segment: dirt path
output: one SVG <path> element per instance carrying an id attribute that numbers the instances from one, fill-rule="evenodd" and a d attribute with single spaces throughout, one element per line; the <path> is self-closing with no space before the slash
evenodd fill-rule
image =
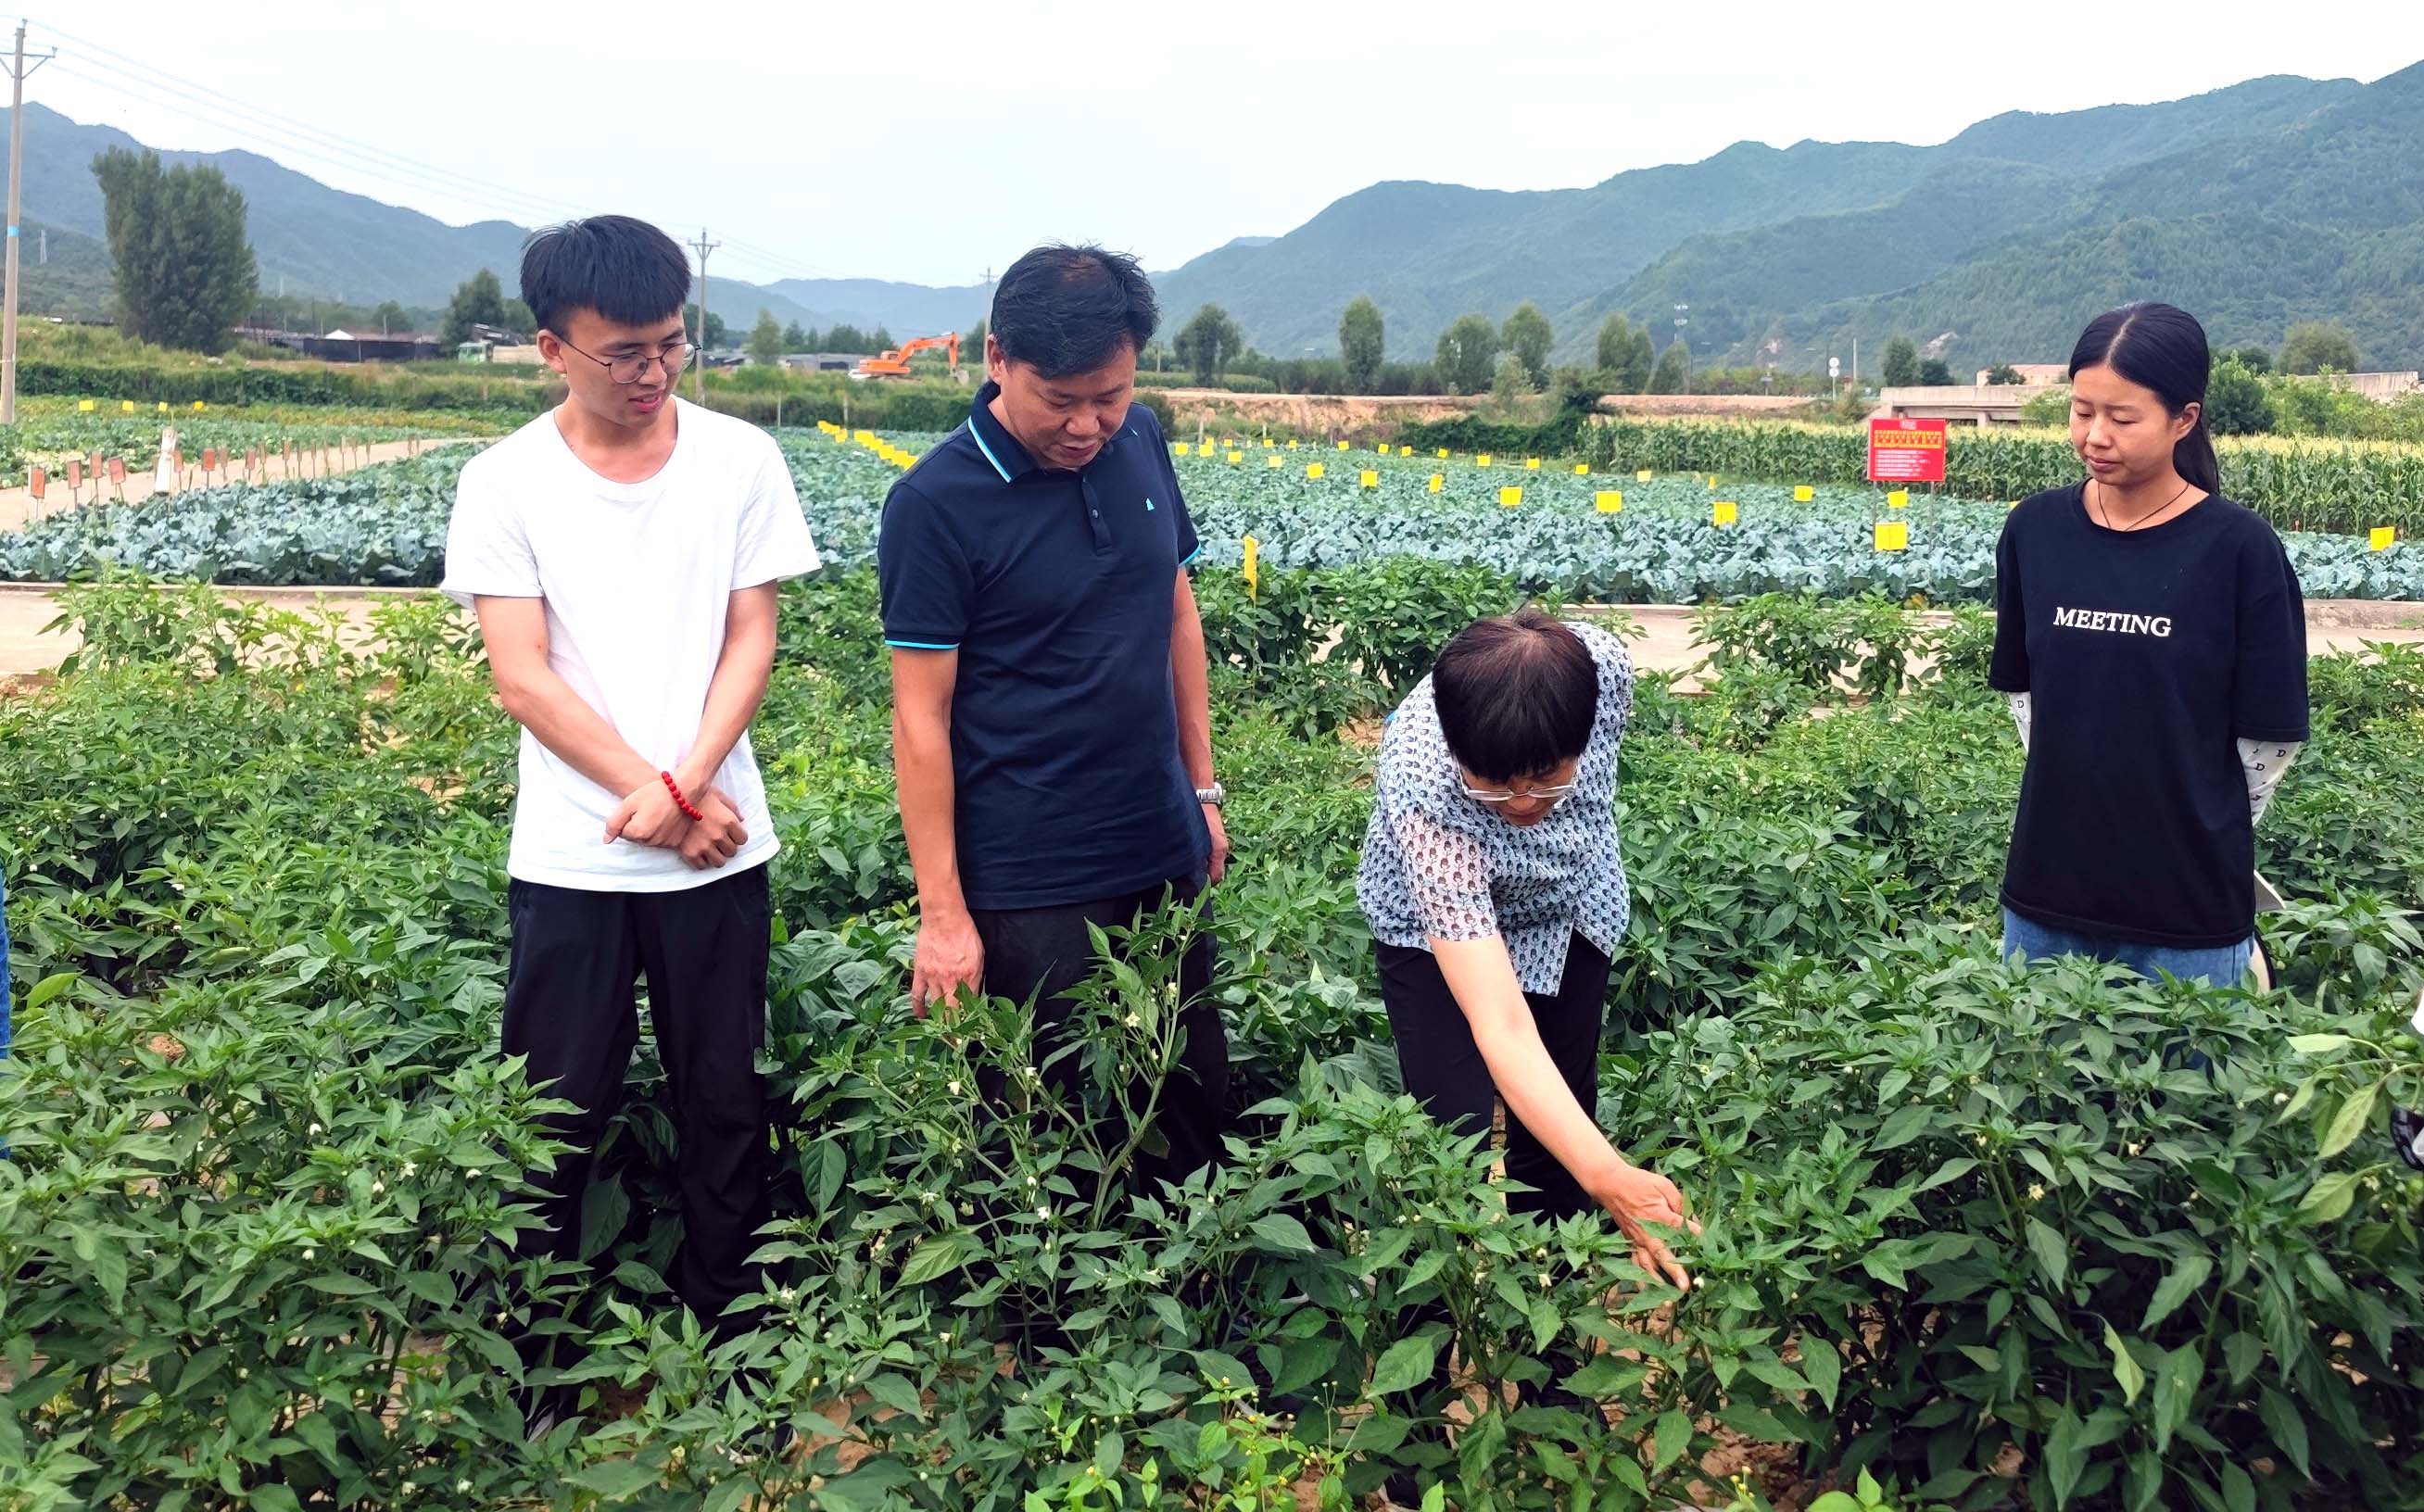
<path id="1" fill-rule="evenodd" d="M 336 448 L 311 449 L 309 454 L 299 454 L 291 465 L 282 454 L 270 456 L 258 478 L 263 481 L 332 475 L 415 454 L 431 447 L 470 438 L 435 438 L 358 444 L 341 454 Z M 0 530 L 17 530 L 32 520 L 75 507 L 61 467 L 55 468 L 43 500 L 36 501 L 26 486 L 0 490 Z M 205 477 L 199 466 L 199 448 L 189 448 L 183 487 L 195 488 L 244 479 L 241 467 L 231 472 L 222 467 Z M 123 497 L 137 501 L 151 493 L 153 481 L 152 470 L 129 469 Z M 81 490 L 88 502 L 94 495 L 94 481 L 88 478 Z M 104 484 L 110 497 L 118 497 L 117 487 Z"/>
<path id="2" fill-rule="evenodd" d="M 45 633 L 43 628 L 58 614 L 54 584 L 0 584 L 0 677 L 18 677 L 49 673 L 80 644 L 70 632 Z M 2309 654 L 2356 650 L 2368 640 L 2424 645 L 2424 604 L 2352 600 L 2313 600 L 2306 605 Z M 1703 655 L 1693 635 L 1693 607 L 1664 605 L 1621 606 L 1645 636 L 1628 644 L 1636 669 L 1682 671 L 1697 663 Z M 228 595 L 291 610 L 307 610 L 322 600 L 339 609 L 355 624 L 366 626 L 372 607 L 381 601 L 429 590 L 357 587 L 302 588 L 231 588 Z"/>

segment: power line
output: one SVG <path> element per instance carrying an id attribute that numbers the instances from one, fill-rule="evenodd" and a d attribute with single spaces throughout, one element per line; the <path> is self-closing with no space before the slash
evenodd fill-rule
<path id="1" fill-rule="evenodd" d="M 509 186 L 414 159 L 253 103 L 104 45 L 58 30 L 56 36 L 133 71 L 131 77 L 104 77 L 63 66 L 62 73 L 202 124 L 236 132 L 282 150 L 373 178 L 390 186 L 421 193 L 436 191 L 470 204 L 506 208 L 512 216 L 541 222 L 598 213 L 598 207 Z M 732 239 L 731 250 L 776 278 L 831 276 L 829 272 L 799 260 L 763 246 Z"/>

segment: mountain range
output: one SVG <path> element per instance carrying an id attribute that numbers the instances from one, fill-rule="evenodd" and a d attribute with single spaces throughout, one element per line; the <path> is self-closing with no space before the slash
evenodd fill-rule
<path id="1" fill-rule="evenodd" d="M 1958 368 L 2060 358 L 2089 315 L 2129 298 L 2162 297 L 2199 313 L 2218 345 L 2276 344 L 2291 321 L 2334 318 L 2352 329 L 2368 367 L 2424 367 L 2424 62 L 2369 83 L 2272 75 L 2183 100 L 2062 113 L 1997 115 L 1934 147 L 1884 142 L 1737 144 L 1701 162 L 1626 171 L 1587 188 L 1513 193 L 1421 182 L 1382 182 L 1344 197 L 1284 236 L 1239 238 L 1156 277 L 1171 330 L 1204 302 L 1223 305 L 1257 348 L 1279 357 L 1335 353 L 1338 313 L 1359 293 L 1380 304 L 1392 358 L 1425 359 L 1444 325 L 1467 310 L 1499 319 L 1528 298 L 1551 317 L 1561 359 L 1588 361 L 1599 324 L 1612 311 L 1651 326 L 1660 344 L 1682 330 L 1698 364 L 1760 362 L 1800 371 L 1900 333 Z M 162 152 L 165 160 L 215 162 L 246 195 L 263 286 L 433 307 L 483 264 L 510 279 L 524 229 L 500 220 L 459 227 L 326 185 L 251 152 Z M 100 196 L 88 166 L 98 151 L 133 138 L 29 104 L 24 205 L 29 236 L 48 227 L 51 263 L 27 268 L 26 309 L 106 297 Z M 933 287 L 871 279 L 798 279 L 761 285 L 711 279 L 710 306 L 739 327 L 763 308 L 804 326 L 884 325 L 899 335 L 968 326 L 984 312 L 990 286 Z"/>

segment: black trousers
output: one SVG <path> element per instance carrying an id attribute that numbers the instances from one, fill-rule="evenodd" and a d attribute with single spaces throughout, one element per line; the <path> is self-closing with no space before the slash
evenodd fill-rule
<path id="1" fill-rule="evenodd" d="M 983 950 L 983 987 L 987 995 L 1023 1002 L 1034 995 L 1038 1065 L 1063 1044 L 1074 1008 L 1069 991 L 1096 968 L 1088 925 L 1116 929 L 1160 906 L 1166 890 L 1179 903 L 1201 899 L 1207 883 L 1201 873 L 1139 892 L 1074 904 L 1018 910 L 970 910 Z M 1220 1157 L 1230 1067 L 1224 1027 L 1208 989 L 1215 963 L 1215 942 L 1208 929 L 1195 935 L 1180 963 L 1181 1022 L 1185 1037 L 1179 1063 L 1163 1088 L 1156 1119 L 1167 1151 L 1140 1154 L 1136 1174 L 1141 1182 L 1176 1181 Z M 1075 1101 L 1080 1058 L 1071 1054 L 1048 1069 L 1048 1078 L 1059 1096 Z M 985 1085 L 987 1098 L 998 1097 L 999 1087 Z M 1209 924 L 1211 904 L 1205 900 L 1203 915 Z"/>
<path id="2" fill-rule="evenodd" d="M 1376 945 L 1382 993 L 1406 1088 L 1438 1122 L 1468 1134 L 1489 1132 L 1497 1097 L 1495 1083 L 1435 959 L 1427 949 Z M 1598 1056 L 1611 962 L 1578 932 L 1571 936 L 1558 993 L 1524 995 L 1550 1056 L 1587 1113 L 1596 1107 Z M 1531 1132 L 1510 1115 L 1507 1123 L 1506 1175 L 1535 1190 L 1508 1193 L 1509 1210 L 1564 1218 L 1598 1205 Z"/>
<path id="3" fill-rule="evenodd" d="M 1438 1122 L 1469 1135 L 1489 1133 L 1498 1094 L 1493 1078 L 1436 960 L 1427 950 L 1376 944 L 1381 988 L 1406 1088 Z M 1587 1113 L 1596 1109 L 1598 1056 L 1611 962 L 1578 932 L 1571 938 L 1558 993 L 1524 995 L 1551 1058 Z M 1559 1218 L 1593 1210 L 1598 1204 L 1511 1111 L 1506 1124 L 1505 1175 L 1533 1189 L 1507 1193 L 1508 1210 Z M 1579 1366 L 1567 1345 L 1550 1351 L 1550 1385 L 1529 1396 L 1539 1405 L 1574 1406 L 1577 1400 L 1556 1379 Z M 1453 1385 L 1451 1358 L 1443 1350 L 1428 1380 L 1407 1394 L 1406 1409 L 1417 1413 Z M 1398 1322 L 1404 1334 L 1452 1319 L 1444 1305 L 1435 1302 L 1407 1310 Z"/>
<path id="4" fill-rule="evenodd" d="M 758 1289 L 747 1260 L 764 1220 L 770 1136 L 756 1058 L 764 1042 L 772 907 L 766 867 L 762 865 L 695 887 L 672 892 L 621 893 L 566 888 L 514 880 L 508 892 L 513 943 L 502 1033 L 503 1054 L 527 1057 L 526 1074 L 581 1110 L 552 1122 L 550 1133 L 575 1146 L 551 1171 L 532 1178 L 549 1193 L 543 1210 L 552 1232 L 524 1233 L 523 1249 L 578 1259 L 582 1202 L 591 1178 L 596 1146 L 623 1098 L 626 1073 L 639 1035 L 635 984 L 645 975 L 657 1046 L 672 1096 L 683 1236 L 674 1282 L 684 1302 L 710 1327 L 737 1297 Z"/>

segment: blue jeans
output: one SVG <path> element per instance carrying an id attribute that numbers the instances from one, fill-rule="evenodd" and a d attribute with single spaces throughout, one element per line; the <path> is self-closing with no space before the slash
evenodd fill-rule
<path id="1" fill-rule="evenodd" d="M 2003 910 L 2003 954 L 2033 963 L 2064 955 L 2082 956 L 2121 965 L 2151 979 L 2162 972 L 2183 981 L 2196 980 L 2208 986 L 2235 986 L 2250 973 L 2254 937 L 2227 947 L 2194 948 L 2160 946 L 2049 927 L 2023 917 L 2007 908 Z"/>

